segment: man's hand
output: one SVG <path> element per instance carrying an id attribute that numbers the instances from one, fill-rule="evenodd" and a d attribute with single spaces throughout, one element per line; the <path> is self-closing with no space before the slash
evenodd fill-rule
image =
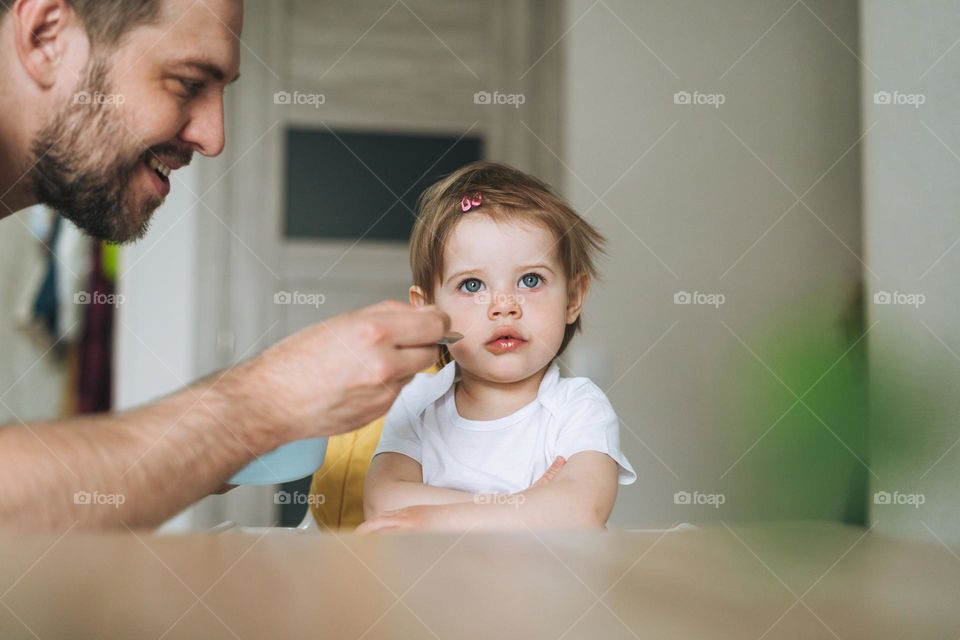
<path id="1" fill-rule="evenodd" d="M 418 372 L 436 363 L 439 353 L 436 343 L 450 328 L 450 317 L 432 306 L 416 308 L 396 301 L 387 301 L 307 328 L 279 342 L 259 356 L 232 371 L 224 381 L 227 392 L 238 404 L 238 421 L 258 421 L 275 436 L 278 445 L 293 439 L 332 435 L 360 427 L 385 414 L 401 389 Z"/>
<path id="2" fill-rule="evenodd" d="M 313 326 L 286 339 L 255 358 L 220 374 L 215 374 L 148 405 L 117 414 L 96 414 L 58 421 L 0 428 L 0 523 L 25 528 L 64 529 L 76 525 L 93 528 L 153 527 L 199 499 L 227 487 L 222 484 L 255 455 L 261 455 L 293 439 L 331 435 L 361 426 L 385 413 L 401 388 L 417 372 L 433 363 L 439 354 L 434 344 L 449 329 L 449 317 L 432 307 L 415 308 L 398 302 L 387 302 Z M 111 495 L 115 503 L 77 503 L 76 493 Z"/>

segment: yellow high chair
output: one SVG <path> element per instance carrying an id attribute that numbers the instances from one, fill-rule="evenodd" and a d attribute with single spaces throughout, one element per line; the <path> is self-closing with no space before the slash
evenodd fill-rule
<path id="1" fill-rule="evenodd" d="M 298 528 L 306 530 L 318 529 L 322 531 L 355 528 L 363 522 L 363 494 L 365 478 L 382 431 L 385 415 L 357 430 L 331 437 L 328 442 L 324 463 L 314 475 L 310 489 L 310 507 L 304 521 Z M 423 373 L 435 373 L 439 368 L 432 367 Z M 323 496 L 322 501 L 317 496 Z"/>

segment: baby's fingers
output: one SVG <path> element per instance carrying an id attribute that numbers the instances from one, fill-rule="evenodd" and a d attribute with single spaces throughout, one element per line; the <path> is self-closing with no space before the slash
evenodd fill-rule
<path id="1" fill-rule="evenodd" d="M 389 521 L 383 518 L 376 518 L 374 519 L 365 521 L 355 529 L 355 533 L 362 535 L 373 533 L 390 526 Z"/>
<path id="2" fill-rule="evenodd" d="M 543 485 L 553 480 L 559 471 L 567 461 L 562 456 L 558 456 L 542 476 L 531 486 L 535 487 Z"/>
<path id="3" fill-rule="evenodd" d="M 362 534 L 374 533 L 378 531 L 399 528 L 403 523 L 402 519 L 396 516 L 397 511 L 387 511 L 378 516 L 364 522 L 355 529 L 355 533 Z"/>

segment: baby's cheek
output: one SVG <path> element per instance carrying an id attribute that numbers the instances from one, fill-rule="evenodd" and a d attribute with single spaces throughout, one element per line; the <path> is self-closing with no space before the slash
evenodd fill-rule
<path id="1" fill-rule="evenodd" d="M 553 325 L 548 330 L 544 332 L 543 339 L 541 342 L 541 347 L 550 353 L 551 357 L 558 351 L 563 338 L 564 330 L 564 326 L 557 326 Z"/>
<path id="2" fill-rule="evenodd" d="M 450 345 L 447 348 L 452 358 L 459 361 L 463 359 L 464 352 L 462 344 L 458 346 Z"/>
<path id="3" fill-rule="evenodd" d="M 558 350 L 563 338 L 566 327 L 565 320 L 565 315 L 554 310 L 546 320 L 543 325 L 543 335 L 544 341 L 550 349 Z"/>
<path id="4" fill-rule="evenodd" d="M 484 332 L 488 329 L 484 325 L 488 322 L 486 314 L 487 307 L 470 299 L 463 299 L 448 305 L 443 309 L 451 318 L 451 330 L 459 332 L 469 336 L 471 333 Z"/>

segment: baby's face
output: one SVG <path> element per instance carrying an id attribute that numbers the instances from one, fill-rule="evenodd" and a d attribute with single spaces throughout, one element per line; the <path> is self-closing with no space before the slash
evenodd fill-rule
<path id="1" fill-rule="evenodd" d="M 582 297 L 575 293 L 573 301 L 568 294 L 568 280 L 557 257 L 556 238 L 551 231 L 531 223 L 496 222 L 482 213 L 465 214 L 452 232 L 446 246 L 443 275 L 433 297 L 436 305 L 451 316 L 451 330 L 462 333 L 465 338 L 448 348 L 460 366 L 476 376 L 501 383 L 514 382 L 529 377 L 547 365 L 559 350 L 566 324 L 573 322 L 579 314 Z"/>

